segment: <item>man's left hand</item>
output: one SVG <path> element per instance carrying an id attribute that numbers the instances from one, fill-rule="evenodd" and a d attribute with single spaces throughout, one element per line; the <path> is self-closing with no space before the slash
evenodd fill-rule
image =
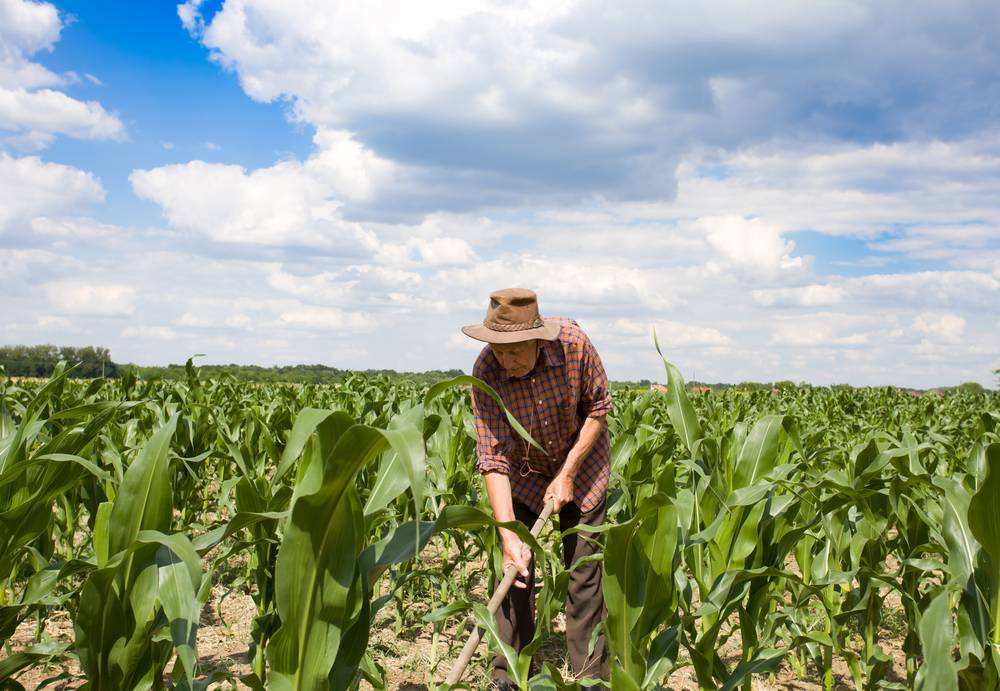
<path id="1" fill-rule="evenodd" d="M 574 477 L 564 472 L 559 472 L 549 485 L 544 496 L 544 503 L 547 504 L 550 498 L 554 500 L 555 504 L 555 511 L 557 512 L 564 506 L 574 500 Z"/>

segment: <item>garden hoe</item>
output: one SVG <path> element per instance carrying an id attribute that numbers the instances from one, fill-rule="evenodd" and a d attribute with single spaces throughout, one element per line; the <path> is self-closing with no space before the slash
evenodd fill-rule
<path id="1" fill-rule="evenodd" d="M 475 626 L 468 640 L 446 679 L 448 686 L 458 683 L 477 648 L 482 638 L 483 631 L 480 627 Z M 503 577 L 490 600 L 487 607 L 489 615 L 493 616 L 506 596 L 517 575 L 516 567 L 512 564 L 505 569 Z M 546 504 L 542 512 L 530 530 L 532 537 L 537 537 L 554 510 L 554 501 L 550 499 Z"/>

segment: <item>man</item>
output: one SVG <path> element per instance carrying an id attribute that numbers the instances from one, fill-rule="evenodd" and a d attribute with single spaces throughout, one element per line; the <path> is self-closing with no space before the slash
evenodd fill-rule
<path id="1" fill-rule="evenodd" d="M 512 288 L 493 292 L 484 322 L 461 329 L 466 335 L 487 343 L 474 364 L 473 373 L 496 390 L 507 407 L 544 451 L 532 447 L 512 430 L 502 410 L 490 397 L 473 388 L 472 400 L 477 436 L 477 469 L 483 474 L 490 503 L 497 521 L 517 520 L 531 527 L 549 499 L 554 500 L 562 532 L 577 525 L 599 526 L 603 521 L 610 468 L 610 446 L 606 420 L 611 404 L 606 374 L 595 348 L 575 320 L 540 318 L 536 295 L 531 290 Z M 577 677 L 608 677 L 603 635 L 597 641 L 592 655 L 588 655 L 591 633 L 604 616 L 600 563 L 588 563 L 571 570 L 566 605 L 566 640 L 572 668 Z M 499 633 L 518 651 L 534 638 L 534 573 L 530 550 L 512 531 L 500 530 L 505 568 L 513 563 L 519 575 L 497 614 Z M 562 538 L 566 568 L 600 549 L 585 537 L 575 534 Z M 493 678 L 499 689 L 512 689 L 503 655 L 495 656 Z"/>

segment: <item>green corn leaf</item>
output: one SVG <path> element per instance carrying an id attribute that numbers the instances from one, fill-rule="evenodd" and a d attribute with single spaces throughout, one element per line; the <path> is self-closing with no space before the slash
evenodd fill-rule
<path id="1" fill-rule="evenodd" d="M 741 661 L 721 686 L 719 691 L 731 691 L 741 685 L 750 675 L 770 672 L 776 669 L 786 654 L 785 650 L 767 648 L 757 652 L 748 660 Z"/>
<path id="2" fill-rule="evenodd" d="M 26 668 L 62 655 L 68 647 L 66 643 L 50 642 L 43 642 L 34 644 L 0 659 L 0 688 L 7 688 L 4 684 L 12 681 L 13 675 Z"/>
<path id="3" fill-rule="evenodd" d="M 922 614 L 918 629 L 924 660 L 923 664 L 917 673 L 915 688 L 919 691 L 954 691 L 958 689 L 958 674 L 952 651 L 955 646 L 951 613 L 948 602 L 948 592 L 944 590 L 938 594 Z"/>
<path id="4" fill-rule="evenodd" d="M 734 470 L 732 489 L 738 489 L 752 486 L 769 473 L 774 467 L 777 461 L 781 438 L 785 422 L 783 416 L 771 415 L 764 417 L 755 424 L 745 439 L 740 449 Z"/>
<path id="5" fill-rule="evenodd" d="M 355 474 L 386 446 L 386 439 L 378 429 L 355 424 L 338 437 L 327 461 L 322 485 L 315 493 L 299 495 L 295 500 L 278 554 L 276 572 L 276 603 L 282 624 L 267 646 L 267 657 L 272 667 L 271 687 L 278 690 L 322 688 L 335 662 L 341 639 L 359 595 L 352 586 L 364 535 L 364 517 L 353 485 Z M 320 453 L 320 449 L 332 444 L 322 442 L 308 446 L 307 453 Z M 321 438 L 336 432 L 320 427 L 317 431 Z"/>
<path id="6" fill-rule="evenodd" d="M 387 507 L 392 501 L 403 493 L 409 485 L 409 478 L 400 456 L 391 450 L 387 450 L 383 455 L 376 475 L 376 479 L 364 508 L 365 517 L 370 516 Z"/>
<path id="7" fill-rule="evenodd" d="M 157 530 L 165 533 L 169 530 L 172 508 L 172 495 L 169 468 L 169 444 L 177 426 L 178 417 L 175 415 L 149 439 L 127 470 L 112 509 L 108 531 L 109 539 L 109 553 L 114 554 L 128 548 L 141 530 Z"/>
<path id="8" fill-rule="evenodd" d="M 465 385 L 470 385 L 485 393 L 497 403 L 503 411 L 510 425 L 519 436 L 540 451 L 545 451 L 529 434 L 504 404 L 498 393 L 490 386 L 478 378 L 467 375 L 462 375 L 440 382 L 429 388 L 424 397 L 424 407 L 428 406 L 430 402 L 447 390 L 456 386 Z"/>
<path id="9" fill-rule="evenodd" d="M 340 433 L 354 423 L 353 419 L 345 413 L 313 408 L 305 408 L 298 413 L 296 417 L 280 460 L 271 481 L 273 486 L 277 486 L 292 467 L 301 454 L 306 444 L 318 426 L 322 423 L 332 419 L 334 429 Z M 324 435 L 324 439 L 334 442 L 339 434 Z"/>
<path id="10" fill-rule="evenodd" d="M 989 556 L 992 568 L 992 583 L 994 600 L 992 613 L 993 645 L 1000 645 L 1000 443 L 993 443 L 986 450 L 988 472 L 979 489 L 969 502 L 968 515 L 969 528 L 984 550 Z"/>
<path id="11" fill-rule="evenodd" d="M 700 423 L 686 392 L 684 380 L 678 369 L 664 358 L 654 330 L 654 342 L 665 367 L 667 379 L 668 414 L 672 425 L 690 453 L 694 456 L 696 452 L 696 444 L 703 436 Z"/>

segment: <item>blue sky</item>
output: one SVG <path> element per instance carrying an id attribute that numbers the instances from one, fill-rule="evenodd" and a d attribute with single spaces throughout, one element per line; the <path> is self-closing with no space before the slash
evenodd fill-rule
<path id="1" fill-rule="evenodd" d="M 160 209 L 134 196 L 127 177 L 134 168 L 185 162 L 193 158 L 256 167 L 268 165 L 280 156 L 308 154 L 312 134 L 306 126 L 290 126 L 280 105 L 261 104 L 247 98 L 231 75 L 207 59 L 208 51 L 190 37 L 177 18 L 177 3 L 161 1 L 126 3 L 100 0 L 58 3 L 67 25 L 55 51 L 38 55 L 36 60 L 53 71 L 100 75 L 101 84 L 96 86 L 85 79 L 66 91 L 81 100 L 98 100 L 108 109 L 116 112 L 128 129 L 128 140 L 116 146 L 104 142 L 59 137 L 46 152 L 46 157 L 93 172 L 100 177 L 108 193 L 108 204 L 97 216 L 118 223 L 145 225 L 158 222 Z"/>
<path id="2" fill-rule="evenodd" d="M 1000 64 L 1000 8 L 994 2 L 916 2 L 636 3 L 623 10 L 589 1 L 390 3 L 377 12 L 367 4 L 250 0 L 121 3 L 0 0 L 0 271 L 9 278 L 0 341 L 107 345 L 117 359 L 150 363 L 176 362 L 201 351 L 209 362 L 297 363 L 405 369 L 469 367 L 478 346 L 459 335 L 457 326 L 480 319 L 489 290 L 514 284 L 537 289 L 545 313 L 576 317 L 592 336 L 613 378 L 658 378 L 661 372 L 649 336 L 655 326 L 671 360 L 704 380 L 776 379 L 929 386 L 972 380 L 991 385 L 1000 362 Z"/>

